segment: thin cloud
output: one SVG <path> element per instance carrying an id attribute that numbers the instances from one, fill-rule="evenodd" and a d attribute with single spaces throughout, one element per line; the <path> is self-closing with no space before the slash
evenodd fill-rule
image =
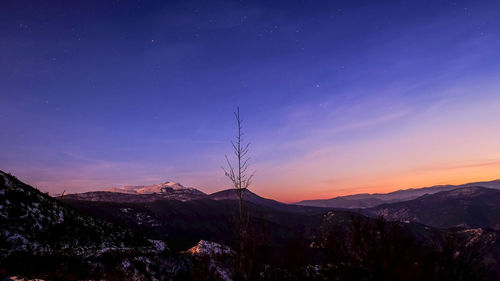
<path id="1" fill-rule="evenodd" d="M 499 160 L 495 160 L 477 161 L 460 164 L 450 164 L 450 163 L 442 165 L 435 165 L 423 167 L 416 168 L 411 170 L 418 172 L 432 171 L 441 170 L 456 170 L 474 168 L 495 167 L 500 167 L 500 158 Z"/>

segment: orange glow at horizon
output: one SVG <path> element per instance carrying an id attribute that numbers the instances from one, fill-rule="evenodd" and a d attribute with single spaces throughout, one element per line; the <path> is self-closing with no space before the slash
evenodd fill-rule
<path id="1" fill-rule="evenodd" d="M 300 185 L 268 186 L 263 185 L 256 187 L 256 192 L 264 197 L 288 203 L 292 203 L 304 200 L 325 199 L 362 193 L 387 193 L 399 190 L 428 187 L 439 185 L 459 185 L 474 182 L 490 181 L 500 179 L 500 162 L 487 167 L 463 168 L 438 170 L 426 173 L 426 175 L 416 174 L 405 174 L 389 176 L 377 180 L 373 179 L 363 183 L 363 179 L 348 181 L 341 181 L 334 183 L 323 183 L 317 186 Z M 296 191 L 288 193 L 284 192 L 286 189 Z M 280 190 L 277 192 L 269 192 L 269 190 Z"/>
<path id="2" fill-rule="evenodd" d="M 306 179 L 293 182 L 268 184 L 262 183 L 255 187 L 255 191 L 262 196 L 289 203 L 296 202 L 303 200 L 322 199 L 327 199 L 335 197 L 363 193 L 386 193 L 404 189 L 428 187 L 438 185 L 457 185 L 475 182 L 490 181 L 500 179 L 500 159 L 498 160 L 482 161 L 471 163 L 459 163 L 452 165 L 434 166 L 423 168 L 415 168 L 403 170 L 392 169 L 387 171 L 382 171 L 378 174 L 360 171 L 358 175 L 353 175 L 339 178 L 338 180 L 327 180 L 312 182 Z"/>
<path id="3" fill-rule="evenodd" d="M 271 136 L 267 135 L 253 142 L 251 170 L 257 170 L 251 190 L 261 196 L 284 202 L 294 202 L 313 199 L 325 199 L 359 193 L 385 193 L 403 189 L 494 180 L 500 178 L 500 97 L 496 93 L 500 91 L 500 87 L 495 87 L 488 98 L 474 101 L 471 97 L 442 99 L 424 110 L 393 108 L 356 120 L 349 118 L 339 126 L 336 122 L 337 116 L 328 116 L 311 124 L 307 122 L 301 125 L 300 120 L 311 113 L 306 110 L 289 119 L 290 126 L 283 125 L 283 130 Z M 190 167 L 181 172 L 174 173 L 171 168 L 160 165 L 148 165 L 132 162 L 116 162 L 77 157 L 74 161 L 84 164 L 62 173 L 54 168 L 20 172 L 12 171 L 16 175 L 44 191 L 57 192 L 81 192 L 125 185 L 139 185 L 154 184 L 167 180 L 180 182 L 186 186 L 194 187 L 208 193 L 230 188 L 230 184 L 218 167 L 223 163 L 224 151 L 214 151 L 199 159 L 210 164 L 209 168 L 202 167 L 197 170 Z M 373 101 L 357 107 L 353 116 L 373 106 Z M 479 91 L 471 88 L 466 91 L 472 93 Z M 342 115 L 349 115 L 347 110 Z"/>
<path id="4" fill-rule="evenodd" d="M 316 147 L 278 167 L 271 164 L 262 164 L 259 168 L 260 174 L 255 189 L 258 194 L 286 202 L 294 202 L 311 199 L 324 199 L 359 193 L 384 193 L 404 189 L 450 184 L 454 185 L 472 182 L 496 180 L 500 178 L 500 118 L 500 99 L 496 97 L 487 101 L 470 102 L 466 106 L 461 102 L 440 104 L 401 123 L 399 127 L 388 132 L 366 135 L 358 139 L 328 143 Z"/>

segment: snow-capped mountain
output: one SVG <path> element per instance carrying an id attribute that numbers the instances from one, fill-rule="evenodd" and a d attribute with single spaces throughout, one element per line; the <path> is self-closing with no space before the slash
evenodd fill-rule
<path id="1" fill-rule="evenodd" d="M 179 183 L 168 181 L 160 184 L 145 186 L 124 186 L 120 188 L 111 188 L 100 191 L 70 194 L 64 196 L 65 199 L 83 200 L 90 201 L 122 202 L 150 202 L 158 200 L 173 200 L 186 201 L 204 198 L 206 194 L 197 189 L 185 187 Z"/>
<path id="2" fill-rule="evenodd" d="M 144 186 L 124 186 L 120 188 L 114 188 L 105 189 L 104 191 L 121 193 L 134 194 L 147 194 L 162 193 L 166 193 L 171 190 L 187 190 L 195 192 L 199 190 L 192 188 L 184 187 L 181 183 L 166 181 L 166 182 L 154 185 Z"/>

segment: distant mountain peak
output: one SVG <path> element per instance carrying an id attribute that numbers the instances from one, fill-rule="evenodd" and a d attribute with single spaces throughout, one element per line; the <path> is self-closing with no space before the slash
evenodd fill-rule
<path id="1" fill-rule="evenodd" d="M 445 195 L 449 197 L 473 197 L 482 195 L 492 189 L 487 188 L 479 186 L 467 186 L 459 188 L 449 191 L 445 191 L 437 193 L 438 195 L 440 194 Z"/>
<path id="2" fill-rule="evenodd" d="M 179 183 L 171 181 L 166 181 L 159 184 L 143 186 L 144 185 L 138 186 L 124 186 L 120 188 L 112 188 L 106 189 L 103 191 L 131 194 L 147 194 L 164 193 L 170 190 L 191 190 L 194 188 L 188 188 Z"/>
<path id="3" fill-rule="evenodd" d="M 206 194 L 199 190 L 194 188 L 188 188 L 179 183 L 170 181 L 167 181 L 159 184 L 134 186 L 124 186 L 120 188 L 111 188 L 100 191 L 95 191 L 82 193 L 68 194 L 63 197 L 67 199 L 92 201 L 129 202 L 150 202 L 158 200 L 173 200 L 186 201 L 196 199 L 200 199 L 206 196 Z"/>

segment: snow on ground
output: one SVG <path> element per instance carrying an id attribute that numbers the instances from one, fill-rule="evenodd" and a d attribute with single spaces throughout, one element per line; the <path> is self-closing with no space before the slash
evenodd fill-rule
<path id="1" fill-rule="evenodd" d="M 465 233 L 469 235 L 469 239 L 466 244 L 467 248 L 468 247 L 480 241 L 487 243 L 489 243 L 493 242 L 496 238 L 496 234 L 492 232 L 485 232 L 484 229 L 480 228 L 473 228 L 475 229 L 470 229 L 462 230 L 461 233 Z"/>
<path id="2" fill-rule="evenodd" d="M 129 212 L 133 210 L 130 208 L 120 208 L 120 211 L 124 213 L 128 213 Z"/>
<path id="3" fill-rule="evenodd" d="M 14 276 L 10 277 L 9 277 L 4 280 L 5 281 L 45 281 L 42 279 L 29 279 L 21 278 Z"/>
<path id="4" fill-rule="evenodd" d="M 214 242 L 204 240 L 200 240 L 195 246 L 186 251 L 186 253 L 193 255 L 207 256 L 220 255 L 231 255 L 235 252 L 228 247 Z"/>
<path id="5" fill-rule="evenodd" d="M 148 240 L 153 244 L 154 251 L 161 252 L 167 249 L 167 245 L 162 241 L 158 240 L 150 240 L 152 239 Z"/>

